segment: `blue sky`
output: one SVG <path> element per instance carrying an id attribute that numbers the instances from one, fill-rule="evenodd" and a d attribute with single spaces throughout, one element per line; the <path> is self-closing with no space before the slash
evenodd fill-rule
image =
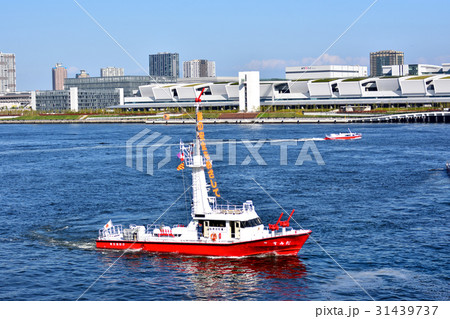
<path id="1" fill-rule="evenodd" d="M 215 61 L 217 76 L 236 76 L 239 71 L 259 70 L 262 78 L 284 77 L 284 68 L 288 66 L 309 65 L 375 0 L 360 0 L 256 1 L 235 0 L 219 1 L 176 1 L 131 0 L 127 1 L 77 0 L 144 68 L 148 70 L 148 54 L 160 52 L 179 52 L 181 69 L 183 61 L 202 58 Z M 71 0 L 52 1 L 46 0 L 34 1 L 19 0 L 2 3 L 0 13 L 0 51 L 16 55 L 18 90 L 51 89 L 51 69 L 58 61 L 68 68 L 70 78 L 84 68 L 92 76 L 99 76 L 100 68 L 108 66 L 124 67 L 126 75 L 141 75 L 145 72 L 129 57 Z M 389 49 L 405 51 L 405 63 L 420 63 L 439 64 L 450 61 L 450 43 L 447 37 L 450 27 L 450 0 L 380 0 L 329 50 L 317 64 L 342 64 L 369 65 L 369 52 Z"/>

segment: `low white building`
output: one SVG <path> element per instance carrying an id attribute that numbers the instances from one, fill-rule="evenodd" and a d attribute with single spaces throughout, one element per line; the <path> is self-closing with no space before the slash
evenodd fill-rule
<path id="1" fill-rule="evenodd" d="M 443 73 L 448 72 L 449 66 L 448 64 L 443 64 L 442 66 L 425 64 L 404 64 L 402 65 L 390 65 L 382 66 L 382 71 L 384 76 L 400 76 L 417 75 L 421 75 Z"/>
<path id="2" fill-rule="evenodd" d="M 15 91 L 17 92 L 7 93 L 0 93 L 0 109 L 27 108 L 31 107 L 31 93 L 29 92 L 19 92 Z"/>
<path id="3" fill-rule="evenodd" d="M 292 80 L 303 79 L 313 79 L 336 78 L 367 77 L 367 66 L 341 65 L 324 65 L 322 66 L 308 66 L 286 67 L 285 71 L 285 75 L 286 79 Z"/>
<path id="4" fill-rule="evenodd" d="M 202 107 L 213 109 L 236 109 L 242 112 L 256 112 L 260 110 L 260 106 L 276 106 L 302 108 L 321 106 L 334 108 L 339 106 L 352 105 L 378 106 L 395 105 L 440 105 L 440 103 L 450 103 L 450 74 L 440 74 L 416 76 L 392 77 L 353 78 L 263 81 L 259 81 L 259 72 L 240 72 L 237 81 L 223 81 L 212 82 L 201 81 L 192 83 L 154 84 L 139 86 L 139 96 L 131 97 L 125 97 L 123 106 L 116 106 L 117 108 L 136 109 L 160 109 L 193 107 L 195 99 L 204 88 L 204 93 L 202 97 Z"/>
<path id="5" fill-rule="evenodd" d="M 67 90 L 45 91 L 32 91 L 30 105 L 33 110 L 44 111 L 68 111 L 77 112 L 84 109 L 103 109 L 113 105 L 124 105 L 124 97 L 123 88 L 96 90 L 83 90 L 76 87 L 72 87 Z"/>

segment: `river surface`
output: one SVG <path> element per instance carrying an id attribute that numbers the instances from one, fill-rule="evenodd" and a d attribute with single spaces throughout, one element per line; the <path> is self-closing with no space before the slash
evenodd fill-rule
<path id="1" fill-rule="evenodd" d="M 450 177 L 444 170 L 445 162 L 450 160 L 450 126 L 445 124 L 387 124 L 351 125 L 351 130 L 363 133 L 362 140 L 301 142 L 288 139 L 322 138 L 327 134 L 348 130 L 346 125 L 205 125 L 206 139 L 225 139 L 228 143 L 210 144 L 209 151 L 214 157 L 214 170 L 222 197 L 231 203 L 240 204 L 251 198 L 264 224 L 276 222 L 282 208 L 289 212 L 296 208 L 291 225 L 313 230 L 312 235 L 296 257 L 213 258 L 97 250 L 94 243 L 100 229 L 111 219 L 114 224 L 151 224 L 156 221 L 169 225 L 189 222 L 189 197 L 181 196 L 190 183 L 189 170 L 177 171 L 177 142 L 193 140 L 193 125 L 160 126 L 121 124 L 58 125 L 0 125 L 0 300 L 211 300 L 449 300 L 450 265 L 449 261 Z M 142 140 L 154 134 L 155 139 Z"/>

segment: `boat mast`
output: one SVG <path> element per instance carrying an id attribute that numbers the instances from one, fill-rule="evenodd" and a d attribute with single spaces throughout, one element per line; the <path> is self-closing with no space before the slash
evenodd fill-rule
<path id="1" fill-rule="evenodd" d="M 195 98 L 196 119 L 196 129 L 195 150 L 194 155 L 196 156 L 201 155 L 200 151 L 199 134 L 198 135 L 199 131 L 198 125 L 199 123 L 199 115 L 200 107 L 201 97 L 205 89 L 204 87 L 198 97 L 199 98 Z"/>
<path id="2" fill-rule="evenodd" d="M 205 162 L 200 150 L 199 131 L 199 125 L 203 125 L 201 118 L 199 121 L 200 113 L 200 104 L 201 100 L 200 98 L 206 88 L 203 88 L 198 98 L 195 99 L 196 117 L 196 133 L 194 147 L 194 151 L 192 169 L 192 185 L 193 193 L 192 191 L 193 199 L 192 216 L 193 218 L 204 215 L 207 213 L 211 213 L 212 210 L 208 201 L 208 193 L 206 180 L 204 170 L 205 166 Z"/>

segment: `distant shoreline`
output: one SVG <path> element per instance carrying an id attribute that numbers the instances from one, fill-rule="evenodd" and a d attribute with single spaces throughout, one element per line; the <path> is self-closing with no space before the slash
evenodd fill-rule
<path id="1" fill-rule="evenodd" d="M 195 124 L 195 120 L 189 119 L 152 120 L 142 119 L 102 119 L 100 120 L 0 120 L 0 124 L 138 124 L 161 125 L 191 125 Z M 344 119 L 322 118 L 294 119 L 288 118 L 281 118 L 277 119 L 203 119 L 204 124 L 304 124 L 327 123 L 352 123 L 349 121 Z"/>
<path id="2" fill-rule="evenodd" d="M 261 115 L 271 115 L 258 117 L 258 113 L 228 114 L 211 114 L 203 119 L 205 124 L 320 124 L 340 124 L 363 123 L 450 123 L 450 110 L 429 110 L 431 111 L 399 112 L 388 114 L 384 113 L 380 114 L 342 113 L 330 114 L 330 112 L 310 112 L 305 116 L 293 116 L 284 112 L 267 114 L 263 113 Z M 51 114 L 27 115 L 6 115 L 0 116 L 0 124 L 139 124 L 162 125 L 172 125 L 195 124 L 195 114 L 188 114 L 180 119 L 179 114 L 164 114 L 164 116 L 154 115 L 122 115 L 116 116 L 80 114 Z"/>
<path id="3" fill-rule="evenodd" d="M 424 117 L 410 117 L 395 115 L 397 116 L 375 118 L 377 117 L 367 118 L 329 118 L 325 117 L 317 118 L 282 118 L 236 119 L 203 119 L 204 124 L 220 125 L 227 124 L 249 125 L 252 124 L 338 124 L 376 123 L 435 123 L 450 124 L 450 111 L 447 115 L 436 115 Z M 137 124 L 160 125 L 191 125 L 195 124 L 195 120 L 191 119 L 171 119 L 167 120 L 155 119 L 147 119 L 143 118 L 137 119 L 125 119 L 85 119 L 81 120 L 57 119 L 35 120 L 16 120 L 12 119 L 4 120 L 0 120 L 0 124 L 89 124 Z"/>

